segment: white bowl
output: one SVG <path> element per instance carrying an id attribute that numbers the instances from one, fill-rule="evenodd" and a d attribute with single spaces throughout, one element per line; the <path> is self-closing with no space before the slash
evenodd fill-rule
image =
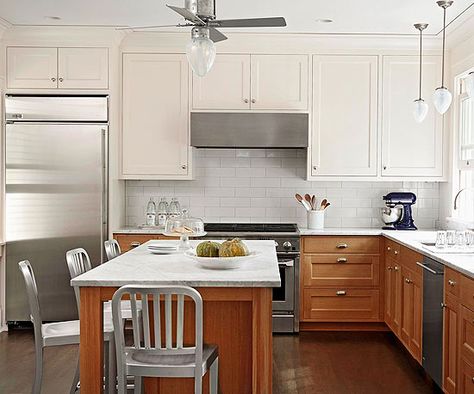
<path id="1" fill-rule="evenodd" d="M 192 249 L 185 252 L 184 251 L 184 255 L 196 261 L 202 267 L 210 269 L 223 270 L 239 268 L 245 261 L 253 259 L 261 255 L 261 252 L 256 252 L 254 251 L 245 256 L 229 257 L 200 257 L 196 255 L 196 249 Z"/>

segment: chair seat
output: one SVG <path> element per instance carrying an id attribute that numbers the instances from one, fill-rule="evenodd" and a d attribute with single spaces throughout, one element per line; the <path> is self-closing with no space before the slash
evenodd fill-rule
<path id="1" fill-rule="evenodd" d="M 42 324 L 41 328 L 43 339 L 43 346 L 56 346 L 72 344 L 80 344 L 80 320 L 74 320 L 72 321 L 67 321 L 48 323 Z M 114 333 L 112 321 L 111 319 L 106 319 L 104 315 L 104 340 L 107 341 L 113 339 L 113 333 Z"/>
<path id="2" fill-rule="evenodd" d="M 132 319 L 131 305 L 131 301 L 129 300 L 123 300 L 121 302 L 122 318 L 125 319 Z M 112 314 L 112 305 L 111 301 L 109 301 L 104 303 L 103 307 L 104 313 L 104 318 L 106 314 L 107 315 L 111 318 Z M 140 300 L 138 300 L 137 303 L 137 310 L 139 314 L 142 309 L 142 305 Z"/>
<path id="3" fill-rule="evenodd" d="M 195 358 L 195 354 L 172 355 L 168 354 L 164 355 L 154 354 L 151 350 L 127 348 L 126 351 L 126 359 L 127 373 L 131 375 L 140 376 L 171 377 L 194 377 Z M 203 376 L 213 363 L 218 355 L 218 348 L 214 345 L 203 345 L 203 359 L 202 370 Z"/>

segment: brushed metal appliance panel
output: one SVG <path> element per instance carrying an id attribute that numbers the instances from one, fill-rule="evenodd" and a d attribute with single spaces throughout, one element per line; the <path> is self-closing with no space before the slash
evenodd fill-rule
<path id="1" fill-rule="evenodd" d="M 191 145 L 200 148 L 308 148 L 308 135 L 309 125 L 308 114 L 270 113 L 202 113 L 192 112 L 191 117 Z"/>
<path id="2" fill-rule="evenodd" d="M 105 96 L 60 96 L 17 96 L 7 96 L 5 99 L 5 113 L 7 121 L 52 121 L 56 122 L 60 121 L 89 122 L 107 122 L 108 118 L 108 98 Z"/>
<path id="3" fill-rule="evenodd" d="M 15 123 L 6 125 L 6 268 L 7 284 L 6 307 L 7 321 L 29 321 L 29 313 L 24 282 L 18 268 L 18 261 L 29 259 L 36 275 L 43 321 L 49 321 L 77 319 L 76 304 L 65 259 L 66 250 L 82 247 L 87 250 L 95 266 L 102 261 L 102 248 L 103 232 L 106 227 L 106 207 L 104 203 L 107 141 L 107 124 Z"/>

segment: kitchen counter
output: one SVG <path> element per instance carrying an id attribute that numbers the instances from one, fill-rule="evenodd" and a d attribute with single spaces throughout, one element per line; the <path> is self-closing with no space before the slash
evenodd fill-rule
<path id="1" fill-rule="evenodd" d="M 382 235 L 383 230 L 379 228 L 325 228 L 321 230 L 315 230 L 304 228 L 299 228 L 299 234 L 302 236 L 375 236 Z"/>
<path id="2" fill-rule="evenodd" d="M 164 231 L 164 229 L 156 227 L 145 227 L 132 226 L 128 227 L 124 227 L 113 231 L 114 234 L 151 234 L 162 235 Z"/>
<path id="3" fill-rule="evenodd" d="M 155 285 L 185 285 L 193 287 L 280 287 L 280 277 L 274 241 L 264 240 L 249 240 L 245 242 L 250 250 L 260 252 L 261 255 L 243 263 L 241 268 L 229 270 L 212 270 L 199 267 L 196 262 L 182 254 L 162 255 L 154 255 L 147 250 L 147 246 L 158 242 L 177 243 L 177 241 L 151 241 L 147 242 L 140 246 L 71 280 L 71 286 L 112 286 L 116 287 L 128 284 Z M 201 241 L 191 240 L 191 245 L 195 246 Z"/>

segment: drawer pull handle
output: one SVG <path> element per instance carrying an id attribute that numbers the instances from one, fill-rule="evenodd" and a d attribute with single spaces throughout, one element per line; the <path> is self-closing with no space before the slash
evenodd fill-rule
<path id="1" fill-rule="evenodd" d="M 394 252 L 395 255 L 398 255 L 399 252 L 396 250 Z"/>
<path id="2" fill-rule="evenodd" d="M 387 248 L 387 251 L 391 251 L 391 247 L 389 245 Z"/>
<path id="3" fill-rule="evenodd" d="M 340 263 L 345 263 L 347 262 L 347 258 L 343 257 L 341 257 L 337 259 L 337 262 Z"/>
<path id="4" fill-rule="evenodd" d="M 405 281 L 408 285 L 409 284 L 413 282 L 409 279 L 407 278 L 406 277 Z"/>
<path id="5" fill-rule="evenodd" d="M 141 245 L 141 243 L 136 241 L 132 242 L 131 241 L 130 246 L 133 248 L 135 248 Z"/>
<path id="6" fill-rule="evenodd" d="M 453 287 L 455 286 L 456 282 L 453 280 L 448 280 L 448 284 Z"/>
<path id="7" fill-rule="evenodd" d="M 340 243 L 342 244 L 338 244 L 337 247 L 339 249 L 343 249 L 348 248 L 348 245 L 345 243 Z"/>
<path id="8" fill-rule="evenodd" d="M 389 266 L 388 265 L 387 270 L 391 271 L 389 270 L 392 270 L 392 268 L 393 267 Z"/>
<path id="9" fill-rule="evenodd" d="M 474 377 L 471 378 L 473 379 L 471 379 L 474 384 Z"/>
<path id="10" fill-rule="evenodd" d="M 346 291 L 342 290 L 340 290 L 336 292 L 337 297 L 338 296 L 342 296 L 346 295 Z"/>

